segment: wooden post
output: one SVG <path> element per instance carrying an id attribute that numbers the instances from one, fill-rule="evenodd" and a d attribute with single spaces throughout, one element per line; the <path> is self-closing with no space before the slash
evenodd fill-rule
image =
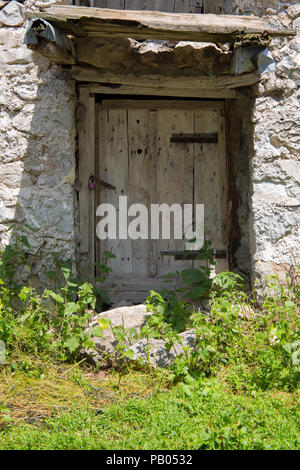
<path id="1" fill-rule="evenodd" d="M 79 215 L 80 237 L 80 264 L 79 269 L 81 278 L 92 279 L 94 276 L 95 268 L 94 264 L 95 260 L 95 210 L 94 191 L 89 190 L 88 185 L 90 176 L 94 174 L 95 166 L 95 103 L 94 96 L 90 96 L 89 87 L 81 87 L 79 94 L 79 114 L 78 127 L 79 149 L 79 179 L 80 183 L 79 200 Z"/>

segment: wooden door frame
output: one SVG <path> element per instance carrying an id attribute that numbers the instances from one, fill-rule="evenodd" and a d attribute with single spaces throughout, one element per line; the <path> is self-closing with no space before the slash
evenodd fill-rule
<path id="1" fill-rule="evenodd" d="M 78 85 L 78 92 L 79 100 L 77 112 L 78 156 L 78 169 L 77 178 L 78 182 L 79 220 L 79 232 L 80 240 L 77 259 L 80 276 L 85 279 L 90 279 L 94 278 L 96 271 L 91 269 L 97 260 L 95 216 L 96 207 L 95 202 L 95 192 L 88 189 L 89 177 L 95 173 L 96 154 L 98 151 L 96 143 L 98 130 L 97 132 L 96 94 L 119 95 L 128 95 L 129 90 L 127 85 L 113 88 L 92 83 Z M 224 93 L 223 100 L 220 96 L 220 92 L 216 91 L 216 97 L 210 101 L 211 97 L 208 99 L 207 94 L 202 90 L 193 90 L 193 97 L 199 100 L 199 104 L 205 107 L 215 107 L 220 109 L 220 103 L 223 103 L 224 112 L 221 111 L 223 117 L 224 131 L 223 135 L 226 140 L 227 137 L 226 114 L 226 101 L 234 96 Z M 160 84 L 160 93 L 157 95 L 153 95 L 153 88 L 151 88 L 151 93 L 144 87 L 134 87 L 134 94 L 136 97 L 148 95 L 157 97 L 162 95 L 167 98 L 176 98 L 172 89 L 165 88 L 162 94 L 162 89 Z M 228 170 L 230 168 L 228 151 L 228 147 L 225 142 L 224 148 L 226 153 L 225 157 L 226 163 L 227 209 L 228 213 L 229 201 L 231 197 L 229 193 L 230 188 Z M 185 96 L 183 90 L 180 90 L 180 97 L 189 98 L 192 96 Z M 231 255 L 228 251 L 227 256 L 230 268 Z M 228 242 L 230 235 L 227 227 Z M 223 216 L 227 217 L 227 213 Z"/>

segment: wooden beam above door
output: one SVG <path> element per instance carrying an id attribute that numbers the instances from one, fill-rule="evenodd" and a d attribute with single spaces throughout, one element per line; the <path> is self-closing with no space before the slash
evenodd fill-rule
<path id="1" fill-rule="evenodd" d="M 195 109 L 195 107 L 201 108 L 218 109 L 224 109 L 224 103 L 221 101 L 200 101 L 202 102 L 191 100 L 190 101 L 184 100 L 141 100 L 131 99 L 109 100 L 103 99 L 101 102 L 101 109 L 107 110 L 120 109 L 153 109 L 153 108 L 158 109 Z"/>
<path id="2" fill-rule="evenodd" d="M 217 77 L 205 76 L 186 76 L 168 77 L 157 75 L 147 75 L 137 76 L 134 74 L 114 74 L 110 72 L 104 72 L 98 69 L 92 67 L 76 65 L 72 67 L 72 77 L 80 82 L 90 82 L 90 84 L 95 84 L 100 83 L 103 91 L 108 90 L 111 84 L 110 94 L 118 93 L 120 87 L 125 85 L 127 90 L 133 90 L 132 94 L 147 94 L 160 95 L 159 90 L 163 96 L 199 97 L 224 98 L 233 98 L 235 95 L 234 89 L 252 85 L 260 80 L 260 75 L 255 72 L 247 73 L 240 75 L 224 75 Z M 143 93 L 143 89 L 148 92 Z M 151 89 L 154 92 L 150 93 Z M 186 90 L 190 91 L 187 94 Z"/>
<path id="3" fill-rule="evenodd" d="M 70 34 L 76 37 L 129 37 L 137 39 L 158 39 L 174 41 L 226 42 L 232 42 L 236 33 L 257 34 L 262 34 L 266 32 L 273 37 L 292 35 L 297 34 L 292 30 L 283 30 L 271 27 L 261 18 L 250 16 L 223 15 L 172 13 L 149 11 L 116 10 L 74 6 L 56 5 L 41 11 L 29 13 L 30 18 L 41 18 L 53 24 L 66 34 Z"/>
<path id="4" fill-rule="evenodd" d="M 131 85 L 119 83 L 120 84 L 112 83 L 94 83 L 93 82 L 86 85 L 81 85 L 88 87 L 90 93 L 106 95 L 116 94 L 117 95 L 153 96 L 172 97 L 199 98 L 206 99 L 204 98 L 212 99 L 231 99 L 236 98 L 237 92 L 233 89 L 222 88 L 217 90 L 213 89 L 207 89 L 203 88 L 197 89 L 188 86 L 184 87 L 172 87 L 174 88 L 165 87 L 163 83 L 161 85 L 153 86 L 140 86 L 132 84 Z M 122 77 L 119 77 L 119 82 L 122 81 Z M 72 77 L 76 78 L 75 75 Z"/>

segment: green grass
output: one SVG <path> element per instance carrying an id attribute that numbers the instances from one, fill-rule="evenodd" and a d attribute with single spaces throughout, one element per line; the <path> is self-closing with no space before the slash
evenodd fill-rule
<path id="1" fill-rule="evenodd" d="M 224 272 L 215 278 L 210 301 L 210 315 L 196 310 L 173 293 L 159 294 L 153 291 L 147 301 L 153 313 L 141 332 L 146 338 L 163 338 L 170 347 L 180 330 L 195 329 L 198 340 L 196 350 L 177 358 L 169 371 L 151 370 L 150 365 L 144 364 L 143 371 L 137 371 L 125 364 L 121 369 L 104 372 L 91 367 L 78 358 L 80 347 L 90 347 L 92 343 L 85 330 L 95 309 L 96 299 L 91 285 L 70 281 L 70 268 L 62 268 L 66 284 L 57 291 L 47 290 L 41 295 L 29 286 L 18 289 L 9 281 L 18 263 L 11 260 L 22 258 L 22 253 L 12 248 L 0 260 L 0 340 L 6 342 L 7 364 L 0 365 L 0 449 L 107 450 L 300 450 L 299 418 L 300 338 L 300 287 L 297 283 L 298 269 L 282 286 L 276 278 L 271 280 L 261 308 L 237 285 L 237 274 Z M 121 354 L 129 354 L 127 336 L 132 334 L 119 327 L 113 330 Z M 203 277 L 203 273 L 188 270 L 185 274 L 193 283 Z M 102 334 L 105 327 L 99 325 L 97 335 Z"/>
<path id="2" fill-rule="evenodd" d="M 300 449 L 300 440 L 296 430 L 299 423 L 299 410 L 296 393 L 292 394 L 280 392 L 252 392 L 248 394 L 235 394 L 218 378 L 189 380 L 188 384 L 180 383 L 168 391 L 148 394 L 148 398 L 139 398 L 140 393 L 136 393 L 136 398 L 128 398 L 130 385 L 125 379 L 127 398 L 120 391 L 116 393 L 115 403 L 103 406 L 100 411 L 81 404 L 78 408 L 56 413 L 35 425 L 27 424 L 23 421 L 16 423 L 8 419 L 0 435 L 0 449 L 91 449 L 136 450 L 145 449 L 149 450 L 231 449 L 251 450 L 262 449 Z M 149 381 L 149 377 L 139 373 L 130 384 L 136 386 L 137 376 L 139 384 Z"/>

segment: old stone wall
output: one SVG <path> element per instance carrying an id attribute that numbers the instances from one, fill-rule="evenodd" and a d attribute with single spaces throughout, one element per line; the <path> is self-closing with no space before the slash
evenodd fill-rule
<path id="1" fill-rule="evenodd" d="M 7 231 L 13 222 L 22 228 L 26 223 L 35 230 L 26 230 L 30 245 L 28 256 L 37 283 L 41 283 L 45 272 L 51 267 L 50 256 L 55 251 L 64 259 L 75 259 L 77 245 L 76 222 L 78 215 L 76 192 L 74 188 L 76 141 L 75 116 L 76 99 L 75 84 L 61 66 L 53 64 L 38 52 L 29 49 L 22 43 L 28 22 L 25 18 L 24 11 L 59 2 L 27 0 L 23 4 L 12 1 L 9 5 L 10 13 L 0 17 L 0 247 L 5 246 L 17 230 Z M 237 197 L 236 208 L 239 225 L 235 257 L 239 268 L 247 273 L 251 270 L 258 279 L 268 273 L 283 273 L 286 268 L 300 261 L 299 246 L 300 166 L 299 158 L 300 142 L 299 130 L 300 39 L 296 37 L 273 40 L 271 50 L 276 62 L 276 71 L 263 76 L 259 85 L 248 89 L 243 89 L 231 109 L 230 121 L 240 136 L 233 149 Z M 255 0 L 227 0 L 220 2 L 223 14 L 254 14 L 266 17 L 273 25 L 300 28 L 300 8 L 297 1 Z M 212 48 L 217 59 L 207 65 L 198 51 L 190 46 L 188 55 L 186 46 L 173 48 L 166 47 L 164 61 L 169 67 L 168 56 L 180 63 L 188 60 L 188 68 L 196 61 L 195 73 L 208 66 L 214 71 L 218 64 L 219 50 Z M 136 45 L 136 54 L 148 69 L 158 46 L 153 43 L 153 54 L 149 42 L 146 53 L 137 49 L 145 46 Z M 226 74 L 228 56 L 223 55 L 222 66 Z M 126 63 L 130 70 L 138 62 Z M 29 273 L 24 270 L 24 281 Z M 154 64 L 158 70 L 162 64 Z M 102 48 L 110 47 L 103 43 Z"/>
<path id="2" fill-rule="evenodd" d="M 264 75 L 259 85 L 253 88 L 255 99 L 252 117 L 253 133 L 253 152 L 250 156 L 250 168 L 251 184 L 248 204 L 251 211 L 249 222 L 250 248 L 252 255 L 253 277 L 258 278 L 277 273 L 284 279 L 286 269 L 300 262 L 300 95 L 300 5 L 298 1 L 257 0 L 252 2 L 245 0 L 225 0 L 223 12 L 229 14 L 258 14 L 265 17 L 272 25 L 290 27 L 298 30 L 297 37 L 273 40 L 270 49 L 276 62 L 276 72 Z"/>
<path id="3" fill-rule="evenodd" d="M 28 22 L 25 18 L 25 11 L 36 8 L 43 3 L 48 5 L 55 2 L 36 2 L 29 0 L 24 3 L 12 2 L 4 9 L 0 11 L 0 247 L 5 246 L 13 236 L 28 224 L 33 230 L 25 229 L 31 248 L 26 248 L 28 260 L 32 266 L 33 280 L 40 284 L 45 273 L 51 266 L 50 256 L 55 252 L 65 259 L 73 259 L 75 255 L 75 231 L 74 226 L 76 201 L 74 189 L 75 167 L 75 110 L 76 102 L 75 85 L 62 70 L 59 66 L 53 65 L 39 53 L 29 49 L 23 44 L 24 36 Z M 30 273 L 25 269 L 22 273 L 24 280 Z M 12 231 L 6 231 L 13 224 L 17 225 Z"/>

